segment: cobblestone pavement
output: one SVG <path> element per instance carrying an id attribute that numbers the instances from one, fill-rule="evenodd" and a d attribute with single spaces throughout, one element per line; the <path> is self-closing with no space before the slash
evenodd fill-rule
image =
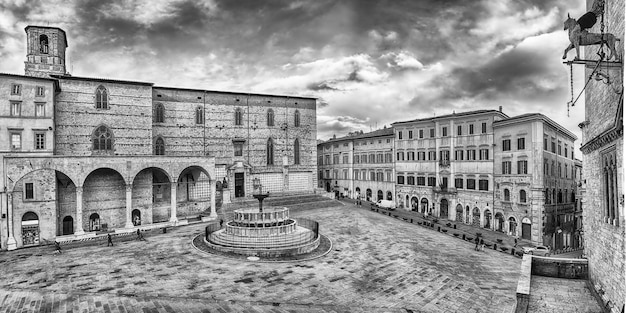
<path id="1" fill-rule="evenodd" d="M 601 307 L 588 289 L 585 280 L 580 280 L 560 278 L 536 276 L 534 274 L 531 278 L 531 291 L 528 310 L 529 312 L 542 313 L 579 312 L 592 313 L 603 312 Z"/>
<path id="2" fill-rule="evenodd" d="M 40 247 L 0 253 L 0 312 L 136 312 L 437 312 L 511 312 L 515 303 L 515 294 L 521 259 L 494 250 L 474 251 L 474 245 L 451 236 L 367 210 L 348 206 L 311 210 L 291 215 L 315 219 L 321 223 L 321 232 L 334 241 L 331 253 L 319 259 L 292 263 L 259 263 L 229 259 L 200 252 L 191 246 L 191 239 L 203 231 L 204 223 L 170 229 L 168 233 L 151 236 L 145 241 L 118 242 L 113 248 L 105 245 L 69 248 L 60 255 L 53 254 L 53 247 Z"/>

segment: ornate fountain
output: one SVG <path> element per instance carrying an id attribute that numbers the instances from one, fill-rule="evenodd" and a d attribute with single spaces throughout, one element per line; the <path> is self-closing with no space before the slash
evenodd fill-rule
<path id="1" fill-rule="evenodd" d="M 277 258 L 275 257 L 291 256 L 308 253 L 316 249 L 320 245 L 319 225 L 316 221 L 305 219 L 295 219 L 289 217 L 289 209 L 285 207 L 268 207 L 263 209 L 262 201 L 268 197 L 270 193 L 263 193 L 259 178 L 253 180 L 254 190 L 253 197 L 259 201 L 259 208 L 246 208 L 234 210 L 233 219 L 225 223 L 224 228 L 218 229 L 213 226 L 206 227 L 205 242 L 213 249 L 218 251 L 252 256 Z"/>

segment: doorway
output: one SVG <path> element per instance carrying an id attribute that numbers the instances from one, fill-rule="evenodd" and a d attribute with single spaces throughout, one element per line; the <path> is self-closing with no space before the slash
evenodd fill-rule
<path id="1" fill-rule="evenodd" d="M 531 238 L 531 223 L 530 219 L 526 218 L 525 217 L 522 221 L 522 238 L 525 239 L 530 240 Z"/>
<path id="2" fill-rule="evenodd" d="M 235 197 L 244 197 L 245 195 L 245 184 L 244 173 L 235 173 Z"/>
<path id="3" fill-rule="evenodd" d="M 28 212 L 23 215 L 21 223 L 22 231 L 22 237 L 23 245 L 26 246 L 38 245 L 40 240 L 39 235 L 40 235 L 39 231 L 39 222 L 37 214 L 32 212 Z"/>
<path id="4" fill-rule="evenodd" d="M 131 219 L 134 226 L 137 226 L 141 225 L 141 214 L 140 210 L 137 209 L 133 209 L 131 213 Z"/>
<path id="5" fill-rule="evenodd" d="M 64 216 L 62 227 L 62 235 L 70 235 L 74 233 L 73 226 L 73 218 L 70 216 L 66 216 L 65 218 Z"/>
<path id="6" fill-rule="evenodd" d="M 90 223 L 89 222 L 90 230 L 91 231 L 99 231 L 100 229 L 100 218 L 98 214 L 96 213 L 92 213 L 94 214 L 91 214 L 89 219 Z"/>

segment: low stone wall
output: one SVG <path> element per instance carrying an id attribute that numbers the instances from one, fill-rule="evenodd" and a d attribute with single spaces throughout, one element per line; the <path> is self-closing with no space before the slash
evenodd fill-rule
<path id="1" fill-rule="evenodd" d="M 587 280 L 589 271 L 588 266 L 588 261 L 585 259 L 560 259 L 545 257 L 540 257 L 534 256 L 532 259 L 532 275 L 563 278 L 574 279 L 580 279 Z"/>
<path id="2" fill-rule="evenodd" d="M 588 261 L 585 259 L 561 259 L 546 257 L 542 257 L 525 254 L 522 261 L 516 294 L 517 303 L 515 313 L 524 313 L 528 312 L 531 291 L 530 289 L 532 275 L 551 277 L 573 279 L 588 280 Z"/>

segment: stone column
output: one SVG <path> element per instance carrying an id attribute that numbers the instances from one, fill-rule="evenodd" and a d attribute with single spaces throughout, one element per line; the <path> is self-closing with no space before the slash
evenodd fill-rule
<path id="1" fill-rule="evenodd" d="M 125 228 L 132 228 L 134 225 L 132 221 L 132 184 L 127 184 L 126 187 L 126 221 Z"/>
<path id="2" fill-rule="evenodd" d="M 17 243 L 13 234 L 13 209 L 13 197 L 12 192 L 8 192 L 10 193 L 7 193 L 7 209 L 8 231 L 7 250 L 13 250 L 17 249 Z"/>
<path id="3" fill-rule="evenodd" d="M 173 182 L 171 184 L 171 207 L 170 218 L 170 222 L 176 223 L 178 221 L 177 218 L 176 214 L 177 198 L 177 183 Z"/>
<path id="4" fill-rule="evenodd" d="M 83 187 L 81 186 L 76 186 L 76 225 L 74 233 L 76 235 L 81 235 L 85 233 L 83 229 Z"/>
<path id="5" fill-rule="evenodd" d="M 218 217 L 217 216 L 216 209 L 216 198 L 215 200 L 216 194 L 216 181 L 214 180 L 210 180 L 211 191 L 210 194 L 210 216 L 214 218 Z"/>

